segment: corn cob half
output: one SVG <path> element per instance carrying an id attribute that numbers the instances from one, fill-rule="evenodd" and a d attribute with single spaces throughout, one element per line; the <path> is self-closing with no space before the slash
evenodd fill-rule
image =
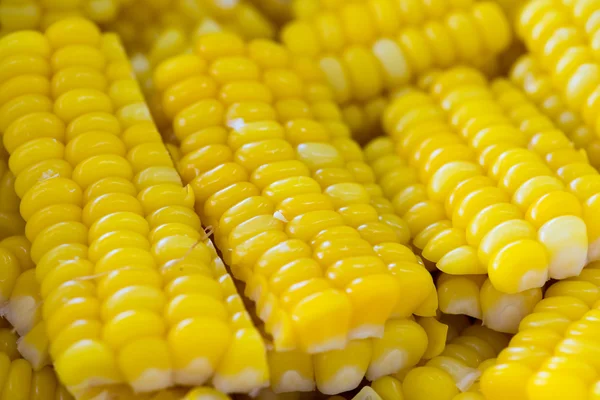
<path id="1" fill-rule="evenodd" d="M 21 198 L 20 211 L 27 223 L 26 232 L 32 243 L 31 253 L 44 304 L 42 312 L 51 354 L 62 382 L 72 391 L 81 394 L 93 386 L 126 383 L 138 392 L 152 391 L 175 385 L 199 385 L 211 379 L 214 385 L 225 392 L 251 392 L 269 383 L 264 343 L 249 318 L 232 280 L 205 234 L 193 209 L 194 193 L 183 185 L 151 120 L 120 43 L 114 34 L 101 35 L 92 23 L 79 19 L 65 19 L 51 26 L 44 35 L 27 30 L 6 36 L 0 42 L 0 59 L 33 55 L 44 68 L 35 77 L 47 83 L 43 92 L 34 84 L 10 95 L 0 110 L 1 129 L 4 145 L 11 156 L 9 163 L 16 177 L 15 188 Z M 11 69 L 13 76 L 4 76 L 4 82 L 22 77 L 27 71 Z"/>

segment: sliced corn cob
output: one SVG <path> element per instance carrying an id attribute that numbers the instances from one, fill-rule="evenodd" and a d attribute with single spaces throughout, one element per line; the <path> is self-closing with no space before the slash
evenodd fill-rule
<path id="1" fill-rule="evenodd" d="M 312 357 L 316 384 L 322 392 L 330 394 L 353 389 L 365 375 L 371 379 L 407 366 L 401 358 L 407 343 L 394 341 L 393 337 L 406 321 L 388 319 L 393 316 L 406 317 L 416 311 L 434 315 L 437 306 L 430 276 L 407 247 L 408 229 L 374 183 L 371 169 L 364 163 L 361 148 L 351 140 L 318 70 L 307 60 L 292 58 L 282 47 L 268 41 L 253 41 L 246 45 L 234 35 L 221 33 L 200 37 L 194 56 L 185 55 L 164 62 L 155 72 L 155 85 L 163 91 L 163 108 L 173 121 L 173 130 L 181 145 L 180 174 L 196 191 L 196 208 L 215 229 L 215 241 L 235 276 L 246 283 L 246 293 L 256 304 L 257 315 L 264 321 L 266 331 L 273 337 L 275 352 L 270 355 L 274 392 L 282 392 L 293 383 L 292 376 L 301 376 L 301 389 L 309 389 L 312 371 L 309 353 L 320 353 Z M 208 90 L 188 92 L 190 85 L 207 85 Z M 400 303 L 394 293 L 398 289 L 408 297 Z M 370 344 L 369 337 L 376 337 L 374 349 Z"/>
<path id="2" fill-rule="evenodd" d="M 392 176 L 401 174 L 405 177 L 402 183 L 395 183 L 388 195 L 393 196 L 396 211 L 407 220 L 416 246 L 422 248 L 424 257 L 436 263 L 438 268 L 450 274 L 485 274 L 489 263 L 493 268 L 489 278 L 498 290 L 507 293 L 514 293 L 542 286 L 547 279 L 548 260 L 543 245 L 529 238 L 535 238 L 535 230 L 529 223 L 523 220 L 519 208 L 509 204 L 509 198 L 503 189 L 497 188 L 492 180 L 485 177 L 476 162 L 475 151 L 465 144 L 449 125 L 444 122 L 445 116 L 440 108 L 434 105 L 431 97 L 414 91 L 409 91 L 399 97 L 386 112 L 385 126 L 388 132 L 397 142 L 401 153 L 411 157 L 411 163 L 419 169 L 419 174 L 406 175 L 407 164 L 393 157 L 381 162 L 379 178 L 382 185 L 384 181 L 397 182 Z M 524 227 L 522 241 L 518 245 L 533 248 L 528 253 L 531 261 L 523 264 L 524 270 L 518 274 L 505 275 L 499 271 L 515 271 L 509 264 L 518 259 L 509 255 L 518 249 L 511 250 L 500 258 L 495 257 L 495 251 L 505 247 L 515 240 L 509 240 L 503 232 L 513 232 L 512 226 L 496 228 L 497 223 L 504 221 Z M 370 160 L 374 160 L 377 154 L 393 154 L 394 143 L 381 142 L 378 150 L 374 144 Z M 496 207 L 480 213 L 491 205 Z M 428 186 L 419 184 L 419 179 Z M 492 236 L 486 234 L 493 229 Z"/>
<path id="3" fill-rule="evenodd" d="M 584 149 L 591 165 L 597 168 L 600 164 L 600 139 L 596 136 L 595 131 L 585 124 L 579 114 L 568 109 L 558 91 L 554 89 L 550 76 L 545 72 L 533 56 L 529 55 L 520 58 L 513 68 L 511 74 L 511 81 L 521 89 L 527 96 L 529 100 L 533 101 L 546 116 L 550 118 L 559 129 L 566 134 L 577 149 Z"/>
<path id="4" fill-rule="evenodd" d="M 544 114 L 532 103 L 528 101 L 522 92 L 505 80 L 498 80 L 493 84 L 498 101 L 502 103 L 507 113 L 514 115 L 515 123 L 519 125 L 523 133 L 529 137 L 529 147 L 534 149 L 556 173 L 564 185 L 569 187 L 570 191 L 583 202 L 583 216 L 588 228 L 590 246 L 588 256 L 588 260 L 597 260 L 600 255 L 598 247 L 600 243 L 598 233 L 593 229 L 596 218 L 595 211 L 599 190 L 587 183 L 598 181 L 598 171 L 590 165 L 586 152 L 576 150 L 570 146 L 567 137 L 549 121 L 544 119 Z M 544 121 L 544 129 L 538 129 L 536 136 L 531 136 L 530 131 L 531 127 L 540 121 Z M 528 107 L 528 115 L 519 114 L 518 110 Z"/>
<path id="5" fill-rule="evenodd" d="M 306 6 L 311 10 L 298 11 L 304 16 L 284 27 L 281 36 L 283 43 L 295 54 L 315 58 L 334 89 L 336 102 L 346 104 L 354 101 L 365 102 L 409 83 L 421 73 L 433 67 L 446 67 L 456 63 L 467 63 L 481 65 L 507 47 L 511 40 L 510 26 L 499 6 L 492 2 L 454 1 L 447 2 L 415 0 L 407 1 L 379 0 L 360 2 L 325 2 L 317 7 Z"/>
<path id="6" fill-rule="evenodd" d="M 174 132 L 181 142 L 183 156 L 180 162 L 181 175 L 196 189 L 197 208 L 215 228 L 216 242 L 235 275 L 247 283 L 246 292 L 257 304 L 259 315 L 274 338 L 276 349 L 300 347 L 311 353 L 344 348 L 346 337 L 357 339 L 383 335 L 383 322 L 393 313 L 408 317 L 423 298 L 401 310 L 394 310 L 396 299 L 388 298 L 388 305 L 369 322 L 349 313 L 347 295 L 354 301 L 355 310 L 367 304 L 357 297 L 363 290 L 349 286 L 351 280 L 360 277 L 363 284 L 393 274 L 406 275 L 408 270 L 379 267 L 407 260 L 405 255 L 395 255 L 398 242 L 406 243 L 406 229 L 401 220 L 389 213 L 390 204 L 381 197 L 381 189 L 373 184 L 371 171 L 362 161 L 362 153 L 356 143 L 348 139 L 338 111 L 329 98 L 329 90 L 321 83 L 318 69 L 309 70 L 311 63 L 291 60 L 287 51 L 273 43 L 258 40 L 245 45 L 240 39 L 229 34 L 212 34 L 200 38 L 194 56 L 185 55 L 162 63 L 155 75 L 156 87 L 164 90 L 163 107 L 173 122 Z M 279 289 L 280 268 L 291 262 L 296 263 L 312 254 L 325 270 L 325 281 L 305 293 L 323 293 L 311 302 L 297 303 L 305 294 L 291 302 L 289 285 L 304 279 L 322 279 L 320 269 L 314 269 L 315 275 L 295 277 Z M 322 321 L 315 315 L 311 323 L 321 322 L 323 337 L 312 337 L 314 333 L 300 316 L 293 317 L 297 338 L 290 337 L 289 327 L 277 333 L 270 329 L 276 320 L 304 311 L 318 302 L 338 310 L 341 321 Z M 354 277 L 346 276 L 357 262 L 369 267 Z M 270 239 L 259 248 L 249 249 L 258 234 Z M 342 242 L 354 249 L 344 254 L 335 235 L 348 237 Z M 188 93 L 186 89 L 192 83 L 208 87 L 202 92 Z M 227 203 L 217 203 L 218 198 L 235 194 Z M 386 278 L 380 285 L 393 285 L 394 280 Z M 386 296 L 385 286 L 378 286 L 379 295 Z M 215 181 L 221 175 L 229 175 L 228 180 Z M 167 82 L 169 72 L 177 78 Z M 302 80 L 310 82 L 305 92 Z M 378 208 L 369 204 L 372 196 Z M 323 124 L 309 120 L 313 116 Z M 334 286 L 347 289 L 345 294 Z"/>
<path id="7" fill-rule="evenodd" d="M 549 251 L 548 270 L 550 278 L 561 279 L 579 274 L 586 262 L 588 248 L 586 226 L 582 217 L 582 205 L 575 195 L 567 192 L 562 184 L 553 174 L 551 161 L 544 161 L 532 150 L 524 149 L 537 128 L 548 121 L 535 121 L 537 127 L 531 125 L 522 127 L 523 133 L 511 125 L 511 119 L 518 118 L 518 115 L 505 115 L 484 80 L 472 81 L 464 77 L 462 71 L 451 71 L 439 78 L 438 83 L 433 86 L 432 91 L 437 92 L 441 102 L 448 111 L 453 123 L 469 141 L 472 148 L 479 149 L 481 166 L 512 196 L 512 203 L 520 208 L 525 214 L 526 221 L 537 229 L 537 239 Z M 505 256 L 518 249 L 528 247 L 523 244 L 510 251 L 497 253 L 494 261 L 505 260 Z M 497 272 L 494 267 L 489 273 L 493 283 L 500 290 L 505 291 L 494 283 L 494 277 Z M 527 113 L 527 108 L 522 108 L 514 113 Z M 568 143 L 567 139 L 559 132 L 560 136 Z M 478 112 L 483 107 L 485 114 Z M 592 233 L 590 243 L 594 241 Z"/>
<path id="8" fill-rule="evenodd" d="M 51 26 L 44 35 L 28 31 L 8 35 L 0 41 L 0 58 L 36 54 L 42 65 L 52 65 L 53 74 L 39 77 L 48 81 L 48 91 L 40 95 L 32 85 L 12 96 L 0 109 L 0 129 L 5 147 L 11 156 L 9 163 L 16 177 L 15 189 L 21 198 L 20 211 L 27 223 L 26 231 L 32 243 L 31 253 L 44 304 L 42 311 L 51 354 L 61 379 L 71 391 L 81 394 L 91 387 L 125 382 L 137 391 L 152 391 L 175 385 L 198 385 L 210 379 L 216 387 L 226 392 L 252 392 L 268 384 L 267 360 L 263 341 L 246 312 L 231 278 L 201 228 L 200 221 L 193 211 L 194 193 L 182 185 L 170 158 L 151 120 L 120 43 L 114 34 L 101 35 L 92 23 L 79 19 L 65 19 Z"/>
<path id="9" fill-rule="evenodd" d="M 489 121 L 482 132 L 488 133 L 490 149 L 495 145 L 498 150 L 487 151 L 487 160 L 491 174 L 496 175 L 505 187 L 510 187 L 510 180 L 515 182 L 512 201 L 528 212 L 526 218 L 539 226 L 538 237 L 550 249 L 550 277 L 559 279 L 579 274 L 586 260 L 598 260 L 599 234 L 594 231 L 596 200 L 594 195 L 598 192 L 587 185 L 583 189 L 581 182 L 593 181 L 598 173 L 589 163 L 585 154 L 574 149 L 565 135 L 553 125 L 547 117 L 517 89 L 507 81 L 496 80 L 491 90 L 484 86 L 466 89 L 466 99 L 463 105 L 455 107 L 455 122 L 460 128 L 467 129 L 468 122 L 461 125 L 459 118 L 468 120 L 470 110 L 480 106 L 474 104 L 478 101 L 490 101 L 493 106 L 487 108 L 487 115 L 479 116 L 480 120 Z M 507 138 L 494 133 L 499 131 L 498 126 L 506 126 L 512 136 L 513 144 L 506 145 Z M 558 264 L 570 259 L 572 263 L 568 269 L 562 270 Z M 454 93 L 457 100 L 461 90 L 458 86 Z M 511 122 L 520 128 L 517 132 L 510 126 Z M 569 186 L 570 193 L 565 193 L 565 186 Z M 520 167 L 514 167 L 515 161 Z M 528 151 L 522 148 L 528 146 Z M 473 141 L 477 140 L 477 133 Z"/>
<path id="10" fill-rule="evenodd" d="M 556 283 L 549 287 L 545 294 L 545 298 L 537 305 L 533 313 L 522 321 L 518 334 L 513 337 L 508 347 L 499 354 L 495 365 L 486 370 L 481 380 L 481 389 L 486 399 L 520 398 L 526 400 L 558 398 L 587 399 L 594 393 L 594 385 L 598 378 L 598 368 L 595 356 L 598 346 L 598 315 L 597 303 L 600 293 L 596 282 L 585 277 L 577 277 Z M 597 263 L 591 263 L 585 270 L 597 270 Z"/>

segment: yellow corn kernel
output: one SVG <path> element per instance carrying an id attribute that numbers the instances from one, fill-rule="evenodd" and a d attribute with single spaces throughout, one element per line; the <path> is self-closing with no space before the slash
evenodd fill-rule
<path id="1" fill-rule="evenodd" d="M 481 307 L 479 295 L 480 288 L 476 282 L 465 277 L 455 276 L 448 276 L 448 278 L 442 282 L 438 282 L 437 288 L 441 311 L 447 314 L 462 314 L 472 316 L 470 317 L 481 319 Z"/>
<path id="2" fill-rule="evenodd" d="M 412 369 L 405 377 L 402 385 L 405 398 L 410 400 L 431 399 L 452 399 L 459 392 L 451 376 L 444 371 L 437 368 L 425 366 Z"/>
<path id="3" fill-rule="evenodd" d="M 427 334 L 428 340 L 427 348 L 423 356 L 424 359 L 430 359 L 442 353 L 443 352 L 448 330 L 448 326 L 440 322 L 436 319 L 432 317 L 427 317 L 425 318 L 419 318 L 418 322 L 423 328 Z"/>
<path id="4" fill-rule="evenodd" d="M 370 344 L 368 340 L 359 340 L 355 341 L 350 341 L 343 350 L 335 350 L 318 354 L 314 356 L 314 364 L 315 378 L 317 386 L 322 393 L 329 394 L 339 393 L 356 388 L 364 376 L 370 361 L 372 352 Z"/>
<path id="5" fill-rule="evenodd" d="M 372 357 L 366 375 L 367 379 L 372 380 L 378 379 L 388 374 L 393 373 L 402 369 L 413 367 L 425 353 L 428 342 L 427 332 L 418 324 L 409 320 L 394 319 L 387 322 L 385 328 L 384 333 L 382 338 L 373 339 Z"/>

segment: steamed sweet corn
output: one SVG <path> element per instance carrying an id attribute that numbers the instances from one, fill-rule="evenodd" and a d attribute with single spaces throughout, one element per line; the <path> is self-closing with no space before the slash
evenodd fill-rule
<path id="1" fill-rule="evenodd" d="M 408 242 L 408 229 L 382 195 L 382 189 L 374 183 L 372 170 L 363 162 L 362 152 L 340 120 L 340 111 L 331 100 L 331 91 L 322 83 L 320 70 L 309 60 L 292 56 L 281 46 L 260 39 L 246 44 L 236 36 L 222 33 L 200 37 L 193 55 L 183 55 L 164 62 L 155 72 L 155 86 L 163 92 L 163 110 L 173 121 L 173 130 L 180 143 L 182 155 L 179 165 L 181 176 L 195 189 L 197 210 L 215 230 L 215 241 L 235 276 L 246 283 L 246 295 L 256 303 L 257 312 L 278 351 L 300 349 L 308 353 L 337 352 L 357 340 L 383 336 L 385 322 L 393 316 L 408 317 L 427 299 L 433 286 L 426 270 L 417 263 L 414 254 L 402 245 Z M 399 300 L 398 293 L 411 295 Z"/>
<path id="2" fill-rule="evenodd" d="M 442 271 L 452 273 L 487 271 L 493 286 L 501 292 L 512 293 L 543 286 L 548 277 L 558 279 L 578 275 L 588 258 L 588 235 L 580 200 L 565 189 L 561 181 L 553 176 L 553 170 L 534 151 L 524 149 L 528 136 L 512 125 L 509 117 L 505 116 L 483 77 L 471 69 L 456 69 L 439 75 L 431 81 L 430 90 L 442 107 L 436 107 L 431 97 L 413 91 L 403 94 L 387 112 L 386 125 L 389 133 L 399 141 L 400 149 L 421 171 L 420 179 L 428 185 L 405 195 L 401 204 L 410 206 L 408 223 L 418 211 L 427 217 L 427 222 L 414 227 L 422 232 L 427 225 L 444 221 L 444 214 L 451 219 L 451 226 L 436 224 L 422 235 L 424 245 L 441 235 L 448 236 L 439 254 L 448 259 L 433 260 Z M 412 232 L 416 241 L 420 232 Z"/>
<path id="3" fill-rule="evenodd" d="M 504 335 L 493 331 L 480 325 L 469 325 L 468 321 L 465 326 L 461 324 L 455 327 L 462 331 L 458 336 L 448 339 L 443 352 L 425 360 L 417 367 L 406 370 L 394 376 L 386 376 L 373 381 L 370 386 L 366 386 L 351 400 L 377 399 L 388 400 L 455 400 L 482 399 L 479 389 L 479 380 L 482 372 L 495 363 L 496 357 L 500 350 L 508 344 L 508 338 Z M 446 343 L 446 335 L 440 336 Z"/>
<path id="4" fill-rule="evenodd" d="M 0 59 L 6 63 L 2 83 L 18 80 L 29 71 L 11 68 L 7 61 L 33 56 L 42 68 L 35 77 L 48 83 L 42 93 L 36 85 L 26 85 L 10 94 L 0 109 L 0 130 L 5 148 L 11 156 L 8 164 L 16 177 L 15 188 L 21 200 L 20 213 L 27 222 L 26 233 L 32 243 L 31 254 L 44 303 L 41 311 L 48 341 L 48 349 L 61 380 L 71 391 L 82 395 L 90 387 L 126 383 L 138 392 L 159 390 L 174 385 L 199 385 L 209 380 L 223 392 L 251 392 L 269 384 L 265 344 L 249 317 L 229 275 L 201 227 L 200 221 L 193 211 L 194 193 L 189 187 L 183 187 L 159 135 L 151 121 L 118 39 L 111 34 L 101 35 L 91 23 L 80 19 L 65 19 L 51 26 L 44 34 L 26 30 L 0 39 Z"/>
<path id="5" fill-rule="evenodd" d="M 542 301 L 535 307 L 534 312 L 521 321 L 518 333 L 511 340 L 508 347 L 501 351 L 496 360 L 496 364 L 485 371 L 481 381 L 481 390 L 486 399 L 490 400 L 512 398 L 530 400 L 562 398 L 577 399 L 590 399 L 589 395 L 594 393 L 594 386 L 598 378 L 598 367 L 596 357 L 598 342 L 597 332 L 599 291 L 596 280 L 583 275 L 553 284 L 548 288 Z M 597 263 L 592 263 L 585 269 L 598 275 Z"/>
<path id="6" fill-rule="evenodd" d="M 599 120 L 597 115 L 600 83 L 600 3 L 596 0 L 348 0 L 74 0 L 0 0 L 0 268 L 0 400 L 66 399 L 107 400 L 230 400 L 226 393 L 248 394 L 261 400 L 345 400 L 600 400 L 600 241 Z M 271 40 L 281 24 L 280 44 Z"/>
<path id="7" fill-rule="evenodd" d="M 301 16 L 283 28 L 281 36 L 283 42 L 293 54 L 311 57 L 317 60 L 333 89 L 336 101 L 342 105 L 355 101 L 364 102 L 372 100 L 388 91 L 404 86 L 432 67 L 447 67 L 457 63 L 482 65 L 506 48 L 511 40 L 511 31 L 506 17 L 498 5 L 492 2 L 454 1 L 414 1 L 374 0 L 344 2 L 334 1 L 311 7 L 312 2 L 307 2 L 306 9 L 297 11 Z"/>

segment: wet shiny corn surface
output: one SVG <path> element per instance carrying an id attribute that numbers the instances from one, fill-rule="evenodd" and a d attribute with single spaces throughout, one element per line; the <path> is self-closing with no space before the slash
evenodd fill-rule
<path id="1" fill-rule="evenodd" d="M 102 400 L 591 400 L 600 399 L 598 310 L 600 306 L 600 138 L 598 117 L 600 85 L 600 2 L 593 0 L 68 0 L 0 0 L 0 400 L 69 399 Z"/>

